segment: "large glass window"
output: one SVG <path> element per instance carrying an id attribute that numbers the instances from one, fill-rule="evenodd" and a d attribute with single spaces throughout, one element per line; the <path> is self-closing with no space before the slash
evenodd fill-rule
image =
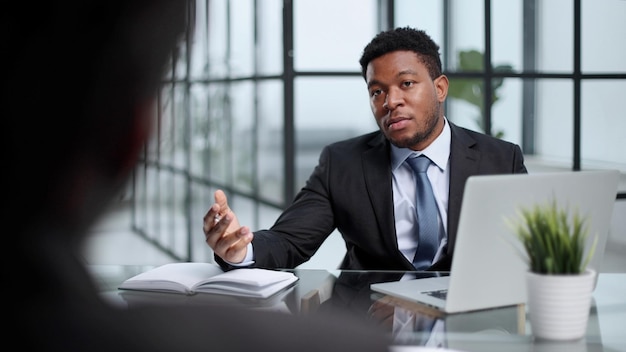
<path id="1" fill-rule="evenodd" d="M 295 86 L 295 132 L 297 151 L 295 182 L 296 189 L 300 189 L 308 178 L 317 162 L 322 148 L 327 144 L 376 130 L 377 126 L 370 108 L 367 88 L 363 78 L 359 76 L 355 77 L 328 78 L 324 77 L 309 77 L 297 78 Z"/>
<path id="2" fill-rule="evenodd" d="M 426 31 L 433 40 L 441 45 L 444 43 L 444 25 L 442 20 L 444 17 L 444 1 L 420 0 L 396 0 L 394 16 L 395 27 L 404 27 L 408 26 L 418 28 Z M 441 48 L 443 53 L 444 48 Z"/>
<path id="3" fill-rule="evenodd" d="M 258 161 L 258 168 L 257 172 L 259 184 L 258 191 L 261 198 L 267 199 L 279 205 L 284 199 L 284 191 L 283 189 L 285 172 L 284 149 L 284 129 L 283 94 L 284 86 L 282 81 L 278 80 L 267 80 L 259 83 L 258 90 L 259 94 L 258 101 L 259 102 L 258 109 L 259 118 L 257 126 L 258 147 L 255 155 Z"/>
<path id="4" fill-rule="evenodd" d="M 294 45 L 293 58 L 296 71 L 358 71 L 359 67 L 358 61 L 362 52 L 363 48 L 377 31 L 376 22 L 376 0 L 318 0 L 314 1 L 306 0 L 294 0 Z"/>
<path id="5" fill-rule="evenodd" d="M 537 70 L 543 72 L 562 72 L 572 73 L 574 68 L 574 2 L 570 0 L 557 0 L 553 1 L 535 1 L 537 9 L 535 13 L 537 25 L 535 29 L 536 33 L 535 39 L 537 40 Z"/>
<path id="6" fill-rule="evenodd" d="M 283 61 L 282 57 L 283 51 L 283 45 L 282 36 L 283 32 L 282 19 L 282 0 L 265 0 L 261 1 L 257 1 L 257 19 L 258 23 L 257 40 L 256 44 L 258 56 L 256 62 L 259 74 L 268 75 L 277 75 L 283 73 Z"/>
<path id="7" fill-rule="evenodd" d="M 588 80 L 583 82 L 581 89 L 583 99 L 581 103 L 582 116 L 581 139 L 581 155 L 583 162 L 583 168 L 616 168 L 625 171 L 626 161 L 626 145 L 624 144 L 626 127 L 626 119 L 623 113 L 626 109 L 625 93 L 626 89 L 626 80 Z"/>
<path id="8" fill-rule="evenodd" d="M 445 116 L 460 126 L 487 133 L 522 145 L 530 172 L 549 170 L 619 169 L 626 175 L 626 153 L 622 143 L 626 129 L 624 93 L 626 89 L 626 46 L 621 44 L 626 36 L 626 2 L 620 1 L 568 0 L 532 0 L 290 0 L 197 0 L 194 34 L 180 51 L 174 54 L 155 108 L 159 117 L 134 178 L 133 229 L 180 260 L 212 260 L 212 254 L 203 241 L 201 223 L 217 189 L 224 189 L 241 222 L 255 229 L 269 227 L 306 182 L 324 145 L 377 129 L 358 62 L 363 49 L 375 34 L 386 28 L 410 26 L 425 30 L 440 46 L 444 71 L 451 81 Z M 621 184 L 618 198 L 626 200 L 626 184 Z"/>
<path id="9" fill-rule="evenodd" d="M 622 42 L 626 36 L 626 4 L 622 1 L 607 1 L 599 3 L 593 0 L 582 0 L 581 18 L 581 48 L 582 56 L 581 61 L 582 71 L 586 73 L 609 72 L 618 72 L 622 74 L 626 72 L 626 53 L 625 46 Z"/>
<path id="10" fill-rule="evenodd" d="M 534 131 L 535 135 L 535 154 L 537 158 L 541 158 L 544 163 L 553 165 L 563 168 L 571 167 L 573 156 L 574 129 L 573 110 L 574 109 L 573 84 L 571 80 L 563 79 L 544 79 L 538 81 L 536 88 L 537 92 L 536 111 L 536 126 Z"/>

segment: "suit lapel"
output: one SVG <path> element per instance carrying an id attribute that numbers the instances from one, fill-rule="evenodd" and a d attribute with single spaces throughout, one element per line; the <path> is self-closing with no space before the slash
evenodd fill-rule
<path id="1" fill-rule="evenodd" d="M 381 132 L 370 143 L 371 148 L 362 154 L 362 160 L 366 187 L 370 202 L 375 214 L 376 220 L 379 227 L 379 232 L 386 247 L 392 253 L 397 252 L 397 241 L 394 220 L 391 171 L 389 146 Z"/>
<path id="2" fill-rule="evenodd" d="M 378 134 L 370 143 L 371 148 L 362 154 L 362 160 L 366 187 L 383 242 L 390 253 L 398 253 L 397 240 L 394 221 L 392 187 L 389 147 L 382 134 Z M 453 253 L 465 183 L 468 177 L 479 172 L 480 153 L 472 148 L 477 142 L 462 129 L 451 123 L 450 182 L 448 212 L 448 244 L 447 253 Z"/>
<path id="3" fill-rule="evenodd" d="M 476 142 L 472 137 L 454 124 L 450 123 L 451 131 L 450 170 L 448 216 L 448 247 L 447 252 L 452 253 L 454 248 L 464 189 L 465 183 L 468 177 L 478 173 L 480 157 L 480 153 L 472 148 Z"/>

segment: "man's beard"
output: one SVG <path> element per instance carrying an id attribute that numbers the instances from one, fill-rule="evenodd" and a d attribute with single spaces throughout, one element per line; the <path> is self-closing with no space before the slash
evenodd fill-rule
<path id="1" fill-rule="evenodd" d="M 425 131 L 417 131 L 413 136 L 399 140 L 393 140 L 388 138 L 390 142 L 399 148 L 410 148 L 413 146 L 417 145 L 426 140 L 433 134 L 439 120 L 440 116 L 440 108 L 436 108 L 430 112 Z"/>

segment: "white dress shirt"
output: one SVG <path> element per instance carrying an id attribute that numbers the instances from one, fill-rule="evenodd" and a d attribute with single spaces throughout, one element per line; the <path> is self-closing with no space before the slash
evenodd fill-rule
<path id="1" fill-rule="evenodd" d="M 448 121 L 444 118 L 445 125 L 443 131 L 427 148 L 421 151 L 413 151 L 409 149 L 391 146 L 391 162 L 394 211 L 398 248 L 408 260 L 412 261 L 417 249 L 418 241 L 415 226 L 417 222 L 415 202 L 416 196 L 414 173 L 405 160 L 412 155 L 418 156 L 423 154 L 429 158 L 432 162 L 427 171 L 427 175 L 431 183 L 438 207 L 439 219 L 445 233 L 440 234 L 438 250 L 434 258 L 434 262 L 441 256 L 443 249 L 447 242 L 447 214 L 449 182 L 449 161 L 451 133 Z"/>

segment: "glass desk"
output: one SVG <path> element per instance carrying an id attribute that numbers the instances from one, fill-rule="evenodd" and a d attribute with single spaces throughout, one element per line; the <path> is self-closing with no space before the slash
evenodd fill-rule
<path id="1" fill-rule="evenodd" d="M 523 305 L 438 317 L 417 304 L 373 292 L 368 288 L 371 283 L 399 280 L 405 273 L 384 271 L 333 271 L 306 269 L 290 270 L 300 278 L 295 285 L 266 300 L 250 299 L 208 294 L 198 294 L 191 296 L 166 293 L 153 293 L 117 290 L 117 286 L 124 280 L 151 268 L 151 266 L 126 266 L 102 265 L 89 267 L 105 299 L 111 303 L 130 308 L 142 304 L 226 305 L 230 304 L 255 309 L 280 311 L 286 314 L 327 314 L 331 319 L 333 314 L 354 315 L 365 323 L 378 325 L 392 336 L 394 342 L 391 351 L 403 351 L 425 346 L 463 351 L 564 351 L 568 352 L 599 351 L 626 351 L 626 273 L 600 273 L 594 294 L 586 336 L 581 340 L 570 342 L 553 342 L 534 339 Z M 433 273 L 414 273 L 427 276 Z"/>

